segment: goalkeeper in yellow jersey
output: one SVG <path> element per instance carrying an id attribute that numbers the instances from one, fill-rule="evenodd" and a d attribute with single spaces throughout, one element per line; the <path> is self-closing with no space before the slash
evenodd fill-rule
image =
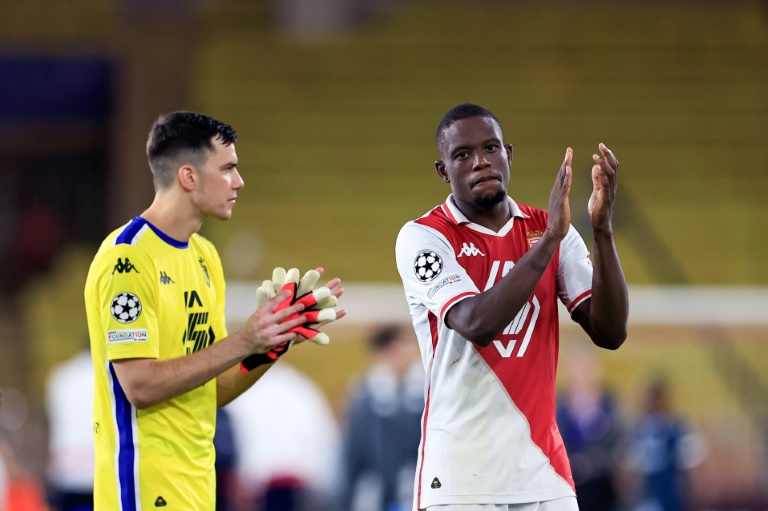
<path id="1" fill-rule="evenodd" d="M 206 217 L 228 220 L 244 182 L 237 168 L 236 135 L 232 127 L 202 114 L 178 111 L 156 120 L 148 136 L 147 153 L 156 191 L 154 202 L 140 215 L 110 234 L 103 242 L 90 267 L 84 291 L 95 376 L 94 427 L 96 458 L 94 498 L 96 509 L 131 511 L 156 508 L 209 511 L 215 508 L 214 437 L 216 408 L 227 404 L 251 386 L 292 343 L 311 338 L 322 344 L 328 337 L 317 331 L 317 324 L 342 317 L 345 312 L 331 309 L 343 291 L 338 278 L 313 291 L 319 275 L 316 271 L 298 285 L 297 271 L 277 272 L 269 292 L 260 287 L 257 309 L 240 330 L 228 336 L 225 325 L 225 283 L 220 259 L 213 245 L 197 234 Z"/>

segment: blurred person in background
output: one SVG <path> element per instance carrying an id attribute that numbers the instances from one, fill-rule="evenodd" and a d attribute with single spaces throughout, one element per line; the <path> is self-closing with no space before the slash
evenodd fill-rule
<path id="1" fill-rule="evenodd" d="M 282 359 L 256 384 L 224 409 L 229 416 L 237 452 L 236 473 L 238 484 L 238 511 L 336 511 L 336 489 L 339 483 L 339 436 L 338 425 L 325 395 L 313 381 Z"/>
<path id="2" fill-rule="evenodd" d="M 89 350 L 86 348 L 53 368 L 46 382 L 46 410 L 48 419 L 49 433 L 47 472 L 47 485 L 49 502 L 53 508 L 59 511 L 93 511 L 94 459 L 93 402 L 83 397 L 94 395 L 94 379 L 93 366 Z"/>
<path id="3" fill-rule="evenodd" d="M 603 387 L 601 365 L 594 355 L 583 349 L 573 349 L 565 359 L 569 375 L 567 388 L 558 396 L 557 423 L 567 451 L 576 488 L 577 499 L 580 509 L 592 511 L 616 511 L 620 504 L 620 462 L 623 442 L 624 426 L 614 399 Z"/>
<path id="4" fill-rule="evenodd" d="M 5 504 L 5 511 L 48 511 L 49 509 L 46 503 L 43 487 L 38 479 L 16 456 L 13 449 L 2 435 L 4 431 L 0 430 L 0 466 L 4 465 L 6 477 L 5 496 L 4 502 L 0 500 L 0 510 Z M 0 479 L 0 487 L 3 483 Z"/>
<path id="5" fill-rule="evenodd" d="M 686 511 L 690 509 L 689 503 L 690 487 L 688 471 L 702 462 L 706 455 L 706 443 L 701 435 L 691 430 L 685 422 L 671 408 L 668 383 L 663 378 L 654 378 L 648 386 L 643 413 L 635 425 L 631 441 L 630 466 L 639 476 L 640 487 L 637 505 L 633 511 Z"/>
<path id="6" fill-rule="evenodd" d="M 224 274 L 219 255 L 212 243 L 197 234 L 205 218 L 229 219 L 244 182 L 239 172 L 235 143 L 238 137 L 230 126 L 199 113 L 179 111 L 159 118 L 150 129 L 146 150 L 155 185 L 155 198 L 147 210 L 105 238 L 90 267 L 84 293 L 95 375 L 94 422 L 96 459 L 94 497 L 96 509 L 149 509 L 155 507 L 207 511 L 215 508 L 214 434 L 217 408 L 227 404 L 255 383 L 290 346 L 289 342 L 305 340 L 291 330 L 306 322 L 301 302 L 276 310 L 291 294 L 285 290 L 256 310 L 239 331 L 228 336 L 226 328 Z M 342 293 L 338 278 L 326 284 L 338 298 Z"/>
<path id="7" fill-rule="evenodd" d="M 341 511 L 410 511 L 413 498 L 413 487 L 420 434 L 420 421 L 424 408 L 424 374 L 419 355 L 418 344 L 400 325 L 388 325 L 376 329 L 369 338 L 369 346 L 372 353 L 372 363 L 351 395 L 345 419 L 342 454 L 343 470 L 341 498 Z"/>
<path id="8" fill-rule="evenodd" d="M 475 104 L 461 104 L 448 111 L 438 124 L 435 137 L 440 159 L 434 163 L 439 178 L 450 186 L 452 192 L 445 202 L 402 228 L 395 243 L 397 264 L 425 365 L 427 394 L 418 464 L 414 508 L 433 511 L 488 510 L 572 511 L 578 509 L 570 466 L 555 420 L 555 384 L 559 345 L 558 298 L 599 348 L 616 349 L 626 340 L 628 311 L 627 288 L 614 242 L 612 223 L 618 161 L 603 143 L 592 157 L 592 192 L 587 208 L 593 233 L 593 262 L 581 236 L 571 225 L 570 195 L 573 151 L 567 148 L 550 195 L 548 211 L 516 203 L 508 194 L 513 151 L 512 144 L 504 144 L 500 122 L 490 111 Z"/>
<path id="9" fill-rule="evenodd" d="M 215 466 L 216 478 L 216 506 L 215 511 L 238 511 L 236 466 L 238 457 L 238 447 L 235 440 L 232 421 L 230 415 L 225 408 L 218 408 L 216 422 L 216 430 L 213 441 L 216 454 Z"/>
<path id="10" fill-rule="evenodd" d="M 3 455 L 0 451 L 0 511 L 5 511 L 7 508 L 7 498 L 8 476 Z"/>

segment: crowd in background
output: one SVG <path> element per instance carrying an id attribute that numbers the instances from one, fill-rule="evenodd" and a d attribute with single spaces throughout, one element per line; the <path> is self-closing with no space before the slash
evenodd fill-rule
<path id="1" fill-rule="evenodd" d="M 215 444 L 217 452 L 217 511 L 410 511 L 424 402 L 423 371 L 416 343 L 409 328 L 392 325 L 373 329 L 369 339 L 370 365 L 351 382 L 344 410 L 338 420 L 325 396 L 315 383 L 284 360 L 274 366 L 261 381 L 233 403 L 219 411 Z M 660 378 L 649 382 L 641 415 L 629 422 L 620 405 L 603 386 L 601 366 L 590 350 L 572 350 L 563 355 L 561 369 L 566 384 L 558 398 L 557 420 L 570 460 L 581 510 L 595 511 L 682 511 L 690 509 L 687 472 L 702 461 L 706 450 L 701 436 L 694 432 L 673 412 L 668 385 Z M 93 457 L 91 399 L 93 380 L 90 355 L 86 348 L 54 369 L 48 378 L 46 403 L 49 425 L 48 465 L 45 480 L 40 482 L 15 458 L 9 445 L 0 436 L 0 511 L 92 511 Z"/>
<path id="2" fill-rule="evenodd" d="M 621 405 L 603 385 L 601 365 L 589 350 L 570 350 L 562 360 L 568 383 L 558 397 L 557 420 L 569 457 L 580 509 L 594 511 L 684 511 L 690 509 L 690 486 L 688 478 L 689 470 L 702 462 L 706 452 L 706 446 L 701 435 L 690 429 L 674 411 L 669 396 L 668 384 L 661 378 L 655 378 L 648 382 L 641 413 L 631 422 L 625 417 Z"/>

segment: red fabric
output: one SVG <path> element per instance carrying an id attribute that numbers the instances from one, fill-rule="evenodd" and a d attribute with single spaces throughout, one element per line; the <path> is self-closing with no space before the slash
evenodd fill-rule
<path id="1" fill-rule="evenodd" d="M 501 333 L 495 337 L 508 352 L 504 357 L 493 342 L 486 348 L 475 347 L 497 376 L 517 408 L 524 414 L 530 425 L 532 439 L 541 449 L 559 475 L 573 486 L 570 467 L 563 443 L 555 421 L 555 383 L 559 346 L 559 330 L 557 306 L 557 276 L 560 254 L 558 249 L 528 301 L 529 310 L 520 316 L 520 323 L 515 325 L 516 333 Z M 464 245 L 473 244 L 484 256 L 464 256 L 456 258 L 479 290 L 483 291 L 499 281 L 531 247 L 529 239 L 540 235 L 547 229 L 547 211 L 518 204 L 525 217 L 515 219 L 512 229 L 502 237 L 475 230 L 458 223 L 445 205 L 414 221 L 441 232 L 452 246 L 456 254 L 461 254 Z M 531 334 L 523 356 L 518 356 L 526 334 L 530 329 Z"/>

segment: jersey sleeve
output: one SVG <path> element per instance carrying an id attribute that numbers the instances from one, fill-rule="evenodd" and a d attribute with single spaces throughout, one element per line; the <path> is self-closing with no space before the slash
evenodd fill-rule
<path id="1" fill-rule="evenodd" d="M 101 321 L 108 360 L 135 358 L 159 358 L 159 331 L 157 319 L 157 282 L 154 264 L 145 252 L 135 246 L 127 244 L 120 244 L 112 247 L 103 255 L 98 280 L 97 305 Z"/>
<path id="2" fill-rule="evenodd" d="M 396 241 L 396 258 L 398 270 L 402 280 L 411 311 L 420 305 L 424 306 L 442 321 L 450 308 L 463 299 L 479 294 L 478 289 L 463 267 L 458 263 L 453 248 L 445 237 L 434 229 L 410 221 L 401 230 Z"/>
<path id="3" fill-rule="evenodd" d="M 560 254 L 557 278 L 557 293 L 570 314 L 581 303 L 591 296 L 593 271 L 589 252 L 582 238 L 572 224 L 569 230 L 560 245 Z"/>

